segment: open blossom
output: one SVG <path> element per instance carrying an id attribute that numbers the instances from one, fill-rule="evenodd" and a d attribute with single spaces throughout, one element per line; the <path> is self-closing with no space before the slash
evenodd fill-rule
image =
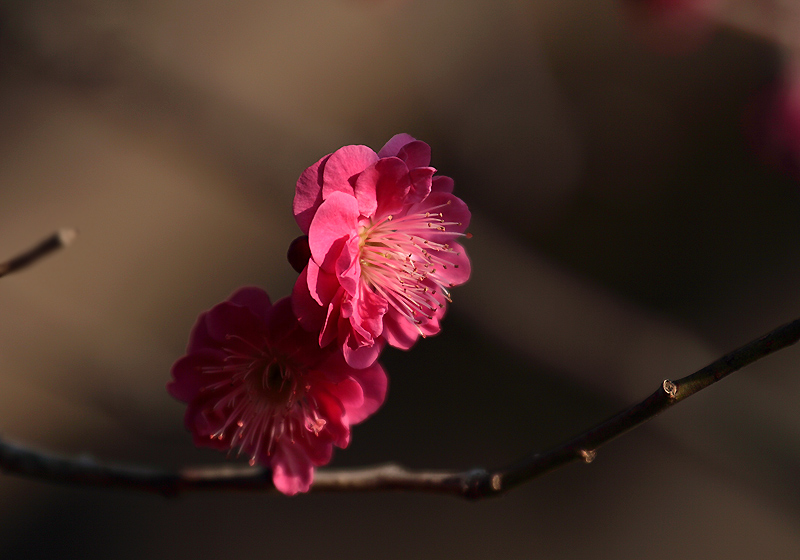
<path id="1" fill-rule="evenodd" d="M 314 467 L 330 462 L 333 446 L 347 447 L 350 436 L 350 426 L 362 421 L 377 410 L 385 400 L 387 377 L 379 364 L 357 370 L 346 364 L 338 348 L 321 349 L 315 337 L 299 326 L 287 297 L 272 306 L 268 296 L 262 289 L 250 287 L 238 290 L 226 301 L 201 314 L 191 333 L 186 355 L 177 361 L 172 368 L 173 379 L 166 388 L 172 396 L 188 404 L 184 424 L 192 432 L 196 445 L 246 454 L 255 463 L 270 467 L 276 488 L 287 495 L 307 491 L 312 483 Z"/>
<path id="2" fill-rule="evenodd" d="M 409 348 L 419 337 L 437 333 L 453 286 L 464 283 L 470 275 L 470 263 L 458 239 L 464 235 L 470 219 L 470 213 L 463 201 L 453 195 L 453 180 L 447 177 L 434 175 L 436 170 L 430 166 L 430 147 L 406 134 L 397 134 L 377 153 L 363 145 L 345 146 L 309 167 L 298 179 L 293 211 L 298 224 L 308 239 L 310 256 L 293 289 L 292 304 L 301 324 L 309 330 L 319 332 L 319 344 L 323 347 L 335 341 L 342 347 L 346 361 L 354 367 L 365 367 L 375 361 L 384 343 L 403 349 Z"/>

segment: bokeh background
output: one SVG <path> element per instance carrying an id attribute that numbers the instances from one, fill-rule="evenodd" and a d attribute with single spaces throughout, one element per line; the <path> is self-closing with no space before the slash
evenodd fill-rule
<path id="1" fill-rule="evenodd" d="M 456 180 L 456 193 L 471 206 L 473 279 L 457 290 L 442 332 L 406 353 L 390 350 L 383 357 L 392 382 L 385 407 L 356 430 L 350 448 L 335 453 L 334 467 L 394 461 L 419 469 L 497 466 L 570 437 L 653 392 L 665 378 L 679 378 L 800 313 L 800 185 L 788 117 L 766 99 L 790 77 L 800 25 L 795 1 L 696 1 L 702 14 L 671 13 L 693 2 L 494 0 L 231 0 L 1 0 L 0 5 L 0 259 L 9 257 L 63 225 L 81 230 L 74 247 L 0 283 L 0 433 L 4 438 L 63 454 L 167 468 L 225 461 L 218 452 L 195 449 L 182 423 L 183 407 L 163 389 L 197 315 L 246 283 L 264 286 L 275 299 L 289 294 L 296 275 L 285 260 L 285 249 L 298 232 L 290 210 L 294 183 L 304 168 L 343 144 L 362 143 L 377 149 L 396 132 L 408 132 L 432 145 L 434 166 Z M 798 557 L 800 545 L 800 349 L 788 349 L 746 369 L 601 449 L 592 465 L 571 465 L 494 500 L 475 502 L 415 494 L 332 495 L 194 494 L 171 499 L 123 491 L 64 487 L 0 476 L 0 559 L 330 558 L 437 559 Z"/>

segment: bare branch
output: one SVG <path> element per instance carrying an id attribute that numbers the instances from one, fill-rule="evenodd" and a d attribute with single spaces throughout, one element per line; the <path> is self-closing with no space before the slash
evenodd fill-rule
<path id="1" fill-rule="evenodd" d="M 322 469 L 317 472 L 312 488 L 313 492 L 360 492 L 386 490 L 411 491 L 452 495 L 475 499 L 498 495 L 568 463 L 579 461 L 589 463 L 595 458 L 597 448 L 737 370 L 800 340 L 800 319 L 780 327 L 719 359 L 699 371 L 676 381 L 665 380 L 652 395 L 564 444 L 545 452 L 533 454 L 508 467 L 494 470 L 477 469 L 468 471 L 417 471 L 391 464 L 355 469 Z M 69 459 L 35 451 L 0 440 L 0 469 L 7 473 L 35 479 L 72 485 L 126 488 L 171 496 L 190 491 L 208 490 L 275 491 L 268 468 L 234 466 L 208 466 L 166 471 L 126 466 L 101 465 L 88 458 Z"/>
<path id="2" fill-rule="evenodd" d="M 3 263 L 0 263 L 0 277 L 20 270 L 35 263 L 37 261 L 60 249 L 67 247 L 73 242 L 77 235 L 77 230 L 66 228 L 56 232 L 32 248 L 22 253 Z"/>

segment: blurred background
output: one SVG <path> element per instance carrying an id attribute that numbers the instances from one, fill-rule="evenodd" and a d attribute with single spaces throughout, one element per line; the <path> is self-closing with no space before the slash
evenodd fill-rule
<path id="1" fill-rule="evenodd" d="M 434 166 L 456 180 L 456 193 L 473 209 L 472 280 L 457 290 L 442 332 L 406 353 L 389 349 L 383 357 L 391 382 L 387 403 L 373 419 L 355 428 L 350 448 L 336 452 L 332 466 L 343 467 L 394 461 L 416 468 L 496 467 L 559 443 L 652 393 L 665 378 L 679 378 L 800 314 L 800 81 L 797 74 L 800 8 L 794 0 L 529 0 L 233 0 L 0 0 L 0 261 L 65 225 L 81 230 L 74 247 L 0 284 L 0 436 L 62 454 L 165 468 L 226 461 L 219 452 L 195 449 L 182 421 L 184 407 L 164 391 L 172 363 L 182 355 L 194 318 L 244 284 L 262 285 L 276 299 L 289 294 L 296 275 L 285 260 L 286 247 L 299 232 L 290 210 L 296 179 L 306 167 L 344 144 L 364 143 L 378 150 L 394 133 L 407 132 L 432 145 Z M 570 465 L 497 499 L 473 503 L 417 494 L 329 495 L 193 494 L 171 499 L 123 491 L 64 487 L 0 476 L 0 559 L 332 558 L 431 559 L 794 557 L 800 552 L 800 348 L 790 348 L 751 366 L 605 447 L 591 465 Z"/>

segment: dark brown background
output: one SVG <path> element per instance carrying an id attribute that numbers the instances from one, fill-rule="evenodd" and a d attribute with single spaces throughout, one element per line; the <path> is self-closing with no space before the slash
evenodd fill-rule
<path id="1" fill-rule="evenodd" d="M 65 454 L 166 467 L 225 460 L 214 451 L 195 450 L 182 425 L 183 407 L 164 392 L 172 362 L 182 354 L 194 318 L 243 284 L 261 284 L 277 299 L 289 293 L 295 277 L 283 254 L 298 232 L 290 211 L 295 179 L 307 165 L 343 144 L 364 143 L 377 149 L 394 133 L 406 131 L 432 144 L 434 165 L 456 179 L 456 192 L 473 208 L 473 280 L 458 290 L 441 335 L 421 342 L 413 351 L 384 354 L 392 385 L 386 407 L 354 432 L 353 445 L 333 458 L 337 467 L 394 460 L 413 467 L 463 468 L 498 465 L 561 441 L 650 393 L 666 378 L 682 377 L 737 346 L 800 314 L 800 186 L 752 156 L 741 122 L 752 97 L 779 75 L 780 55 L 772 42 L 723 27 L 691 51 L 667 54 L 642 40 L 643 30 L 617 2 L 489 0 L 409 1 L 3 0 L 0 7 L 0 256 L 10 256 L 62 225 L 82 231 L 76 246 L 29 271 L 3 279 L 0 294 L 0 435 Z M 163 559 L 352 558 L 788 558 L 800 551 L 800 349 L 790 349 L 744 370 L 605 448 L 591 466 L 571 465 L 497 500 L 474 503 L 421 495 L 191 495 L 171 500 L 126 492 L 69 488 L 0 477 L 0 558 Z"/>

